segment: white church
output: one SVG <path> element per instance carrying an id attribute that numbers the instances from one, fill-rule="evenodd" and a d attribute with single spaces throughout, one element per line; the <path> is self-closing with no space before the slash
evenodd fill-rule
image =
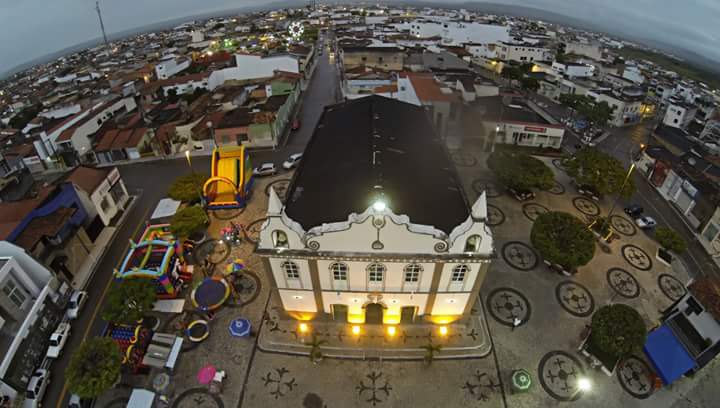
<path id="1" fill-rule="evenodd" d="M 266 269 L 285 310 L 298 319 L 311 319 L 325 313 L 336 320 L 357 324 L 396 324 L 425 320 L 445 324 L 459 319 L 470 312 L 494 254 L 493 236 L 487 224 L 486 196 L 482 194 L 472 206 L 468 203 L 454 167 L 441 140 L 434 132 L 425 109 L 377 95 L 326 107 L 290 185 L 285 204 L 271 189 L 266 222 L 262 226 L 256 252 L 263 257 Z"/>

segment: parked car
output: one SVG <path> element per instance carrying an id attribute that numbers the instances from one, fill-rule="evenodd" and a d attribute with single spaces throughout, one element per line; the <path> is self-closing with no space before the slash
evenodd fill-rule
<path id="1" fill-rule="evenodd" d="M 74 394 L 72 394 L 68 402 L 68 408 L 86 408 L 91 406 L 91 401 L 82 399 L 78 395 Z"/>
<path id="2" fill-rule="evenodd" d="M 283 168 L 287 170 L 289 170 L 299 165 L 300 161 L 302 157 L 302 153 L 297 153 L 290 156 L 289 157 L 284 163 L 283 161 Z"/>
<path id="3" fill-rule="evenodd" d="M 534 198 L 535 197 L 535 193 L 530 190 L 508 188 L 508 192 L 515 198 L 519 201 L 526 201 Z"/>
<path id="4" fill-rule="evenodd" d="M 301 122 L 298 118 L 294 119 L 291 126 L 291 130 L 295 131 L 296 130 L 300 129 L 301 126 Z"/>
<path id="5" fill-rule="evenodd" d="M 71 328 L 69 322 L 62 322 L 58 327 L 54 333 L 50 337 L 50 344 L 46 353 L 46 358 L 58 358 L 64 347 L 70 334 Z"/>
<path id="6" fill-rule="evenodd" d="M 263 163 L 258 167 L 254 169 L 253 170 L 254 175 L 258 176 L 262 176 L 273 175 L 277 174 L 277 169 L 274 163 L 267 162 L 269 163 Z"/>
<path id="7" fill-rule="evenodd" d="M 81 309 L 87 300 L 88 296 L 88 293 L 84 291 L 79 291 L 77 290 L 72 293 L 67 305 L 66 316 L 69 319 L 73 320 L 77 318 L 79 314 Z"/>
<path id="8" fill-rule="evenodd" d="M 579 193 L 588 197 L 598 202 L 601 198 L 601 194 L 595 190 L 592 186 L 586 185 L 578 185 L 577 188 L 578 193 Z"/>
<path id="9" fill-rule="evenodd" d="M 640 206 L 636 204 L 634 204 L 624 208 L 625 213 L 631 217 L 634 218 L 638 218 L 642 215 L 644 211 L 643 207 Z"/>
<path id="10" fill-rule="evenodd" d="M 23 407 L 26 408 L 35 408 L 40 406 L 48 385 L 50 383 L 49 372 L 45 369 L 37 369 L 31 376 L 26 389 L 25 401 Z"/>
<path id="11" fill-rule="evenodd" d="M 651 217 L 647 216 L 641 216 L 635 220 L 635 222 L 638 227 L 642 229 L 649 229 L 654 228 L 657 224 L 655 220 Z"/>

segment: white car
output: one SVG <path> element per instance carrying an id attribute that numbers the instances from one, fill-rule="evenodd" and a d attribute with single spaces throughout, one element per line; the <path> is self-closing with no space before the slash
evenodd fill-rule
<path id="1" fill-rule="evenodd" d="M 297 153 L 290 156 L 289 157 L 284 163 L 283 161 L 283 168 L 287 170 L 289 170 L 295 167 L 299 164 L 302 157 L 302 153 Z"/>
<path id="2" fill-rule="evenodd" d="M 636 219 L 635 222 L 639 228 L 644 229 L 650 229 L 656 226 L 657 224 L 655 220 L 651 217 L 647 216 L 643 216 Z"/>
<path id="3" fill-rule="evenodd" d="M 67 341 L 67 340 L 70 335 L 70 324 L 66 322 L 62 322 L 58 327 L 55 332 L 51 335 L 50 340 L 50 345 L 47 351 L 46 356 L 48 358 L 58 358 Z"/>
<path id="4" fill-rule="evenodd" d="M 88 296 L 88 293 L 84 291 L 74 291 L 71 296 L 68 302 L 67 307 L 66 314 L 67 318 L 73 320 L 77 318 L 79 314 L 81 309 L 87 300 Z"/>
<path id="5" fill-rule="evenodd" d="M 33 374 L 30 379 L 27 386 L 26 391 L 25 399 L 23 407 L 26 408 L 35 408 L 40 406 L 48 385 L 50 383 L 49 372 L 45 369 L 37 369 Z"/>
<path id="6" fill-rule="evenodd" d="M 254 169 L 253 170 L 254 175 L 259 176 L 274 175 L 277 173 L 277 169 L 274 163 L 268 163 L 263 163 L 258 167 Z"/>
<path id="7" fill-rule="evenodd" d="M 88 402 L 81 399 L 78 395 L 74 394 L 72 394 L 68 402 L 68 408 L 82 408 L 88 406 L 89 406 Z"/>

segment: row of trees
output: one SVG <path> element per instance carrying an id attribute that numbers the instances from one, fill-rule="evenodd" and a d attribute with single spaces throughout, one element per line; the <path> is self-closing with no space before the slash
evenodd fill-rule
<path id="1" fill-rule="evenodd" d="M 602 127 L 611 119 L 614 111 L 614 107 L 611 107 L 606 101 L 597 102 L 592 98 L 586 95 L 564 94 L 559 96 L 559 102 L 573 109 L 590 122 L 591 124 Z"/>

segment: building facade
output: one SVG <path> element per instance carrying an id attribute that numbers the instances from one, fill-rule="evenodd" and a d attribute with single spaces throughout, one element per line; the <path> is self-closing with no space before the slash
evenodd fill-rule
<path id="1" fill-rule="evenodd" d="M 474 303 L 494 252 L 492 233 L 486 223 L 486 198 L 483 193 L 470 208 L 451 163 L 422 108 L 380 96 L 368 97 L 327 107 L 289 190 L 287 203 L 283 204 L 271 189 L 267 221 L 263 224 L 257 249 L 284 308 L 290 315 L 300 319 L 309 319 L 319 314 L 327 314 L 339 321 L 354 323 L 396 324 L 412 322 L 422 316 L 433 322 L 452 322 L 467 314 Z M 353 129 L 342 131 L 347 123 L 354 123 Z M 344 154 L 327 154 L 340 151 Z"/>

